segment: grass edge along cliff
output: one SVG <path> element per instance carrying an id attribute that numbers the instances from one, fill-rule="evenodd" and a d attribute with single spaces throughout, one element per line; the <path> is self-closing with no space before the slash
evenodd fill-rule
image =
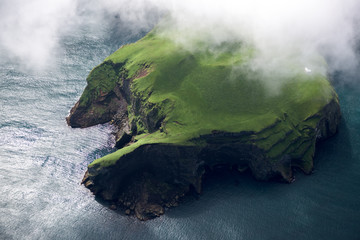
<path id="1" fill-rule="evenodd" d="M 267 180 L 279 177 L 290 183 L 293 179 L 292 168 L 297 167 L 307 174 L 312 172 L 316 142 L 335 134 L 341 117 L 338 98 L 326 75 L 318 69 L 324 69 L 326 63 L 318 56 L 313 57 L 309 63 L 314 68 L 312 72 L 303 71 L 304 67 L 300 62 L 290 61 L 285 67 L 291 75 L 269 74 L 260 70 L 254 70 L 250 65 L 251 60 L 256 56 L 256 52 L 251 45 L 244 43 L 225 43 L 213 50 L 202 50 L 190 52 L 153 30 L 138 42 L 124 46 L 111 55 L 101 64 L 92 70 L 87 79 L 87 85 L 80 99 L 72 109 L 67 120 L 71 127 L 87 127 L 111 121 L 117 127 L 116 140 L 119 150 L 92 162 L 88 167 L 83 182 L 94 194 L 125 210 L 125 214 L 133 214 L 143 221 L 163 214 L 166 207 L 176 206 L 181 198 L 192 189 L 200 193 L 202 176 L 206 170 L 219 166 L 233 167 L 242 170 L 249 169 L 257 180 Z M 281 82 L 277 90 L 269 91 L 267 84 L 273 82 Z"/>

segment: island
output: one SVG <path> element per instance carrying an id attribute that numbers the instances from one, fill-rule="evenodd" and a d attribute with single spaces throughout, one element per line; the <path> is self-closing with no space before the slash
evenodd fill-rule
<path id="1" fill-rule="evenodd" d="M 265 181 L 273 179 L 281 179 L 289 183 L 293 181 L 293 168 L 301 169 L 306 175 L 313 171 L 313 160 L 317 143 L 335 134 L 341 118 L 339 101 L 326 73 L 326 62 L 318 54 L 309 57 L 306 67 L 303 61 L 290 59 L 279 71 L 268 71 L 253 67 L 252 61 L 257 55 L 256 49 L 251 43 L 241 42 L 226 42 L 213 47 L 190 50 L 166 37 L 155 28 L 138 42 L 123 46 L 91 71 L 87 79 L 87 85 L 79 100 L 71 110 L 67 120 L 68 125 L 75 128 L 83 128 L 110 122 L 116 127 L 116 146 L 118 150 L 92 162 L 84 176 L 82 183 L 96 195 L 130 215 L 134 215 L 142 221 L 162 215 L 166 208 L 177 206 L 180 200 L 190 191 L 201 192 L 203 176 L 206 172 L 218 167 L 237 169 L 241 172 L 248 169 L 257 180 Z M 272 82 L 276 82 L 277 86 L 272 89 Z M 200 41 L 199 45 L 207 44 Z"/>

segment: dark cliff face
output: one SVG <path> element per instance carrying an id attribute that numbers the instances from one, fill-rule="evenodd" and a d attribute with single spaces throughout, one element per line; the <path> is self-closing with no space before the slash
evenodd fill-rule
<path id="1" fill-rule="evenodd" d="M 242 169 L 249 168 L 256 179 L 264 181 L 279 178 L 289 183 L 293 181 L 292 168 L 301 168 L 306 174 L 310 174 L 313 167 L 312 162 L 313 153 L 312 149 L 316 146 L 310 145 L 304 156 L 310 151 L 311 158 L 310 167 L 308 167 L 309 161 L 306 156 L 295 158 L 288 154 L 283 154 L 279 161 L 274 161 L 268 157 L 265 151 L 252 144 L 245 144 L 241 139 L 248 138 L 255 133 L 249 132 L 234 134 L 219 132 L 215 132 L 210 135 L 202 136 L 200 140 L 208 142 L 205 147 L 191 146 L 177 146 L 165 144 L 155 144 L 143 145 L 133 152 L 123 157 L 112 166 L 98 170 L 96 166 L 90 167 L 83 180 L 83 184 L 95 194 L 121 207 L 128 214 L 133 214 L 142 221 L 162 215 L 167 207 L 177 206 L 180 199 L 192 189 L 201 194 L 202 180 L 205 170 L 220 166 L 228 168 L 235 167 Z M 311 133 L 314 144 L 335 134 L 341 118 L 339 103 L 334 100 L 325 106 L 319 114 L 321 117 L 315 129 L 311 129 Z"/>

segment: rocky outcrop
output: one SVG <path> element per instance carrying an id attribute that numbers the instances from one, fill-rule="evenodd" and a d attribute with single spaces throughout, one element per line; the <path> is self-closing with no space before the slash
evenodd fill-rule
<path id="1" fill-rule="evenodd" d="M 116 81 L 124 76 L 120 71 L 122 71 L 122 64 L 114 64 L 110 62 L 105 62 L 94 69 L 87 79 L 88 85 L 80 99 L 71 110 L 69 115 L 66 119 L 69 126 L 76 128 L 84 128 L 100 124 L 106 123 L 114 119 L 114 116 L 118 113 L 125 117 L 127 109 L 126 95 L 125 92 L 129 92 L 129 85 L 117 86 Z M 124 120 L 118 125 L 123 129 L 126 129 L 120 124 L 124 124 Z M 119 121 L 118 116 L 116 121 Z"/>

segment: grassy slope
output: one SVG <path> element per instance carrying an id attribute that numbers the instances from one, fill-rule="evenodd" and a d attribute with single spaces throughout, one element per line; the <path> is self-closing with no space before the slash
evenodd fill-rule
<path id="1" fill-rule="evenodd" d="M 300 73 L 284 83 L 280 92 L 275 94 L 268 94 L 264 82 L 275 80 L 276 76 L 265 76 L 260 73 L 252 72 L 246 66 L 246 59 L 252 58 L 253 52 L 252 47 L 236 45 L 230 46 L 220 54 L 216 55 L 207 52 L 189 53 L 165 38 L 160 38 L 153 32 L 136 43 L 124 46 L 104 60 L 116 64 L 124 64 L 128 78 L 134 78 L 131 89 L 134 95 L 141 98 L 143 103 L 162 103 L 162 113 L 166 116 L 162 131 L 144 134 L 137 137 L 137 142 L 116 152 L 94 161 L 91 165 L 107 166 L 112 164 L 123 155 L 132 151 L 143 144 L 166 143 L 182 145 L 198 144 L 190 140 L 209 133 L 214 130 L 229 132 L 254 131 L 258 132 L 278 121 L 282 122 L 276 129 L 265 131 L 257 136 L 257 145 L 262 148 L 271 150 L 273 156 L 287 148 L 289 143 L 278 143 L 288 133 L 290 141 L 295 141 L 300 135 L 299 131 L 308 126 L 315 127 L 317 121 L 302 121 L 316 113 L 335 96 L 333 89 L 325 76 L 315 72 L 310 74 Z M 96 89 L 99 85 L 104 85 L 108 91 L 115 83 L 112 69 L 109 74 L 105 69 L 99 69 L 92 71 L 88 79 L 89 89 Z M 137 74 L 144 64 L 150 66 L 150 72 L 146 77 L 136 78 Z M 86 101 L 90 98 L 86 89 L 80 101 Z M 303 69 L 304 66 L 293 64 L 285 67 Z M 111 77 L 107 83 L 102 83 L 107 76 Z M 94 78 L 95 74 L 100 75 L 103 70 L 102 76 Z M 276 144 L 278 148 L 270 149 Z M 239 68 L 233 66 L 244 66 Z M 297 130 L 293 131 L 295 125 Z"/>

